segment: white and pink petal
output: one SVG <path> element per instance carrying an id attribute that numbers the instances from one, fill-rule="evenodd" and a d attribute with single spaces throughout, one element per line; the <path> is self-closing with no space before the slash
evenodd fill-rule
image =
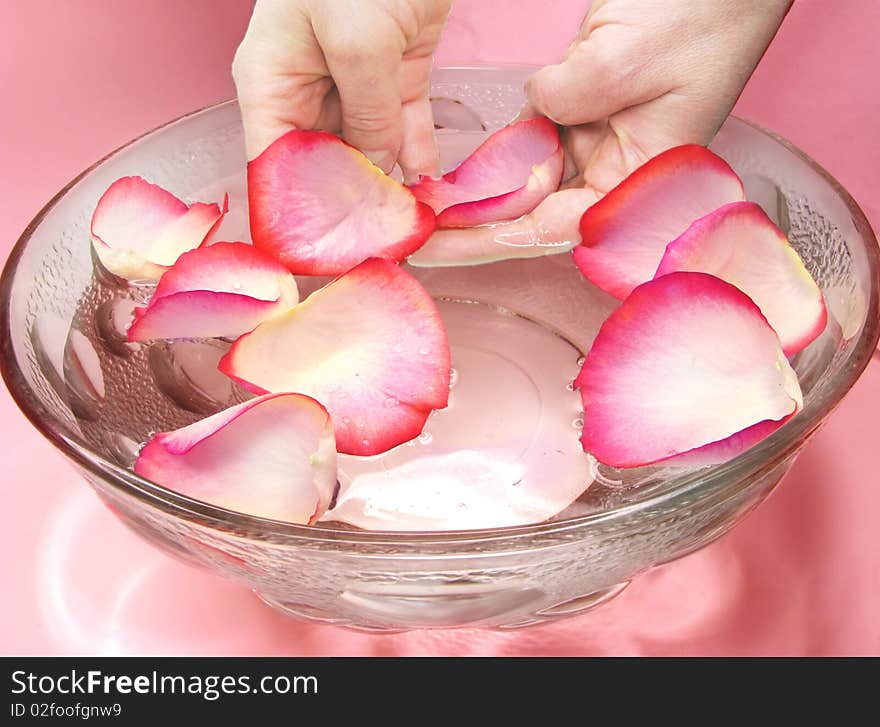
<path id="1" fill-rule="evenodd" d="M 265 395 L 235 406 L 181 429 L 157 434 L 142 449 L 135 465 L 136 473 L 182 495 L 230 510 L 265 518 L 303 524 L 312 523 L 325 512 L 331 501 L 336 484 L 336 449 L 330 417 L 322 406 L 306 396 L 286 393 Z"/>
<path id="2" fill-rule="evenodd" d="M 342 274 L 372 256 L 400 261 L 421 246 L 435 228 L 435 216 L 428 206 L 417 201 L 410 190 L 386 175 L 360 152 L 332 134 L 321 131 L 292 130 L 275 141 L 248 165 L 248 191 L 252 239 L 255 246 L 280 260 L 294 274 L 315 275 Z"/>
<path id="3" fill-rule="evenodd" d="M 374 258 L 366 261 L 313 294 L 289 312 L 265 322 L 250 333 L 239 338 L 220 363 L 220 370 L 255 392 L 292 391 L 303 393 L 323 403 L 333 418 L 339 452 L 368 456 L 382 452 L 419 435 L 431 410 L 447 406 L 450 371 L 449 344 L 441 318 L 429 293 L 411 276 L 390 260 Z"/>
<path id="4" fill-rule="evenodd" d="M 164 274 L 147 306 L 135 310 L 135 318 L 128 331 L 129 341 L 205 337 L 233 337 L 252 330 L 261 322 L 290 309 L 298 303 L 298 290 L 294 276 L 275 259 L 244 242 L 218 242 L 183 254 Z"/>
<path id="5" fill-rule="evenodd" d="M 516 122 L 494 133 L 455 169 L 438 179 L 425 177 L 412 187 L 416 198 L 430 205 L 437 215 L 437 227 L 442 228 L 460 228 L 515 219 L 531 211 L 547 196 L 557 190 L 562 177 L 564 158 L 556 124 L 545 118 L 535 118 Z"/>
<path id="6" fill-rule="evenodd" d="M 710 444 L 724 442 L 716 446 L 714 456 L 729 458 L 755 443 L 755 434 L 768 437 L 804 404 L 797 377 L 787 360 L 777 336 L 753 301 L 735 286 L 705 273 L 676 272 L 638 286 L 602 326 L 576 381 L 584 406 L 583 447 L 601 462 L 616 467 L 633 467 L 663 461 Z"/>
<path id="7" fill-rule="evenodd" d="M 155 281 L 181 254 L 204 244 L 219 224 L 228 209 L 228 198 L 224 199 L 223 206 L 198 202 L 189 206 L 166 190 L 139 177 L 124 177 L 112 183 L 99 200 L 92 217 L 90 231 L 94 250 L 102 265 L 112 273 L 129 280 Z"/>
<path id="8" fill-rule="evenodd" d="M 704 147 L 697 145 L 686 145 L 670 149 L 652 158 L 627 177 L 584 213 L 580 223 L 581 244 L 573 250 L 574 262 L 584 275 L 603 290 L 622 300 L 638 285 L 653 278 L 667 245 L 685 231 L 693 221 L 726 204 L 744 199 L 743 184 L 727 163 Z"/>
<path id="9" fill-rule="evenodd" d="M 724 206 L 694 222 L 684 233 L 668 245 L 655 277 L 678 271 L 706 272 L 733 284 L 748 295 L 757 305 L 779 336 L 786 355 L 792 355 L 805 347 L 825 329 L 827 314 L 822 292 L 785 236 L 756 203 L 736 202 Z"/>

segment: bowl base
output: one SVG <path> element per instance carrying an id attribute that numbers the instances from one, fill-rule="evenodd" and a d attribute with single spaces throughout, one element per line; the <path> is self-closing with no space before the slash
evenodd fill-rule
<path id="1" fill-rule="evenodd" d="M 301 621 L 337 626 L 360 632 L 391 634 L 419 629 L 480 628 L 506 630 L 522 629 L 582 614 L 606 603 L 616 597 L 630 584 L 629 580 L 531 612 L 518 609 L 504 613 L 498 613 L 498 602 L 492 599 L 469 601 L 465 609 L 471 613 L 459 612 L 460 622 L 455 619 L 455 607 L 450 611 L 449 598 L 411 598 L 406 600 L 413 609 L 406 616 L 400 612 L 401 601 L 399 597 L 387 605 L 395 612 L 389 615 L 396 624 L 405 623 L 405 627 L 386 625 L 378 621 L 369 620 L 370 614 L 354 614 L 340 615 L 341 609 L 333 613 L 305 603 L 281 601 L 255 590 L 256 595 L 265 603 L 275 610 Z M 459 605 L 463 605 L 461 599 L 452 599 Z"/>

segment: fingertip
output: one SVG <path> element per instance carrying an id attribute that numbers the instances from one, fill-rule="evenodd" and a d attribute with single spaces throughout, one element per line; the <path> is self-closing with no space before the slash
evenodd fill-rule
<path id="1" fill-rule="evenodd" d="M 563 102 L 568 93 L 558 82 L 558 77 L 563 70 L 561 65 L 551 65 L 543 68 L 535 73 L 526 80 L 525 87 L 527 103 L 523 110 L 532 114 L 545 116 L 560 125 L 566 125 L 574 122 L 567 118 Z"/>
<path id="2" fill-rule="evenodd" d="M 363 153 L 371 163 L 380 168 L 387 174 L 391 172 L 396 163 L 396 155 L 389 151 L 383 150 L 362 150 Z"/>

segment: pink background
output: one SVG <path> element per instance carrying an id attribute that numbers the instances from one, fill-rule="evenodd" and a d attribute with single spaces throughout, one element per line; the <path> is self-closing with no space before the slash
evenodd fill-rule
<path id="1" fill-rule="evenodd" d="M 878 488 L 877 408 L 880 401 L 880 370 L 875 362 L 822 432 L 808 446 L 782 488 L 734 532 L 707 549 L 640 578 L 615 601 L 592 614 L 521 632 L 446 631 L 374 636 L 297 623 L 273 613 L 242 588 L 176 563 L 140 542 L 107 513 L 64 461 L 24 420 L 4 389 L 0 394 L 0 440 L 3 448 L 4 526 L 0 539 L 5 554 L 0 565 L 0 653 L 483 654 L 880 654 L 880 492 Z M 170 118 L 234 95 L 228 67 L 249 16 L 248 0 L 5 0 L 0 7 L 0 85 L 4 108 L 0 121 L 0 255 L 4 258 L 31 217 L 69 179 L 111 149 Z M 876 227 L 880 219 L 880 148 L 876 136 L 880 114 L 876 45 L 880 22 L 880 4 L 854 0 L 798 0 L 735 110 L 787 137 L 827 167 L 861 203 Z M 558 59 L 585 11 L 587 0 L 458 0 L 437 58 L 438 64 L 547 63 Z"/>

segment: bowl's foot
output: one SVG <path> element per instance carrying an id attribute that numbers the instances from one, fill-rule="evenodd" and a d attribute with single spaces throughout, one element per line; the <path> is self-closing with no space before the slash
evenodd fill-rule
<path id="1" fill-rule="evenodd" d="M 374 633 L 396 633 L 412 629 L 449 628 L 464 627 L 495 628 L 507 630 L 523 628 L 581 614 L 607 602 L 623 591 L 630 582 L 627 581 L 536 610 L 518 608 L 498 609 L 498 602 L 493 603 L 491 597 L 454 598 L 422 597 L 384 597 L 382 605 L 386 607 L 383 619 L 375 619 L 377 603 L 358 603 L 365 608 L 362 613 L 352 613 L 352 599 L 344 599 L 339 610 L 334 612 L 305 603 L 278 600 L 265 594 L 256 593 L 263 601 L 274 609 L 299 620 Z M 533 604 L 539 591 L 527 592 Z M 518 599 L 506 603 L 512 607 Z"/>

